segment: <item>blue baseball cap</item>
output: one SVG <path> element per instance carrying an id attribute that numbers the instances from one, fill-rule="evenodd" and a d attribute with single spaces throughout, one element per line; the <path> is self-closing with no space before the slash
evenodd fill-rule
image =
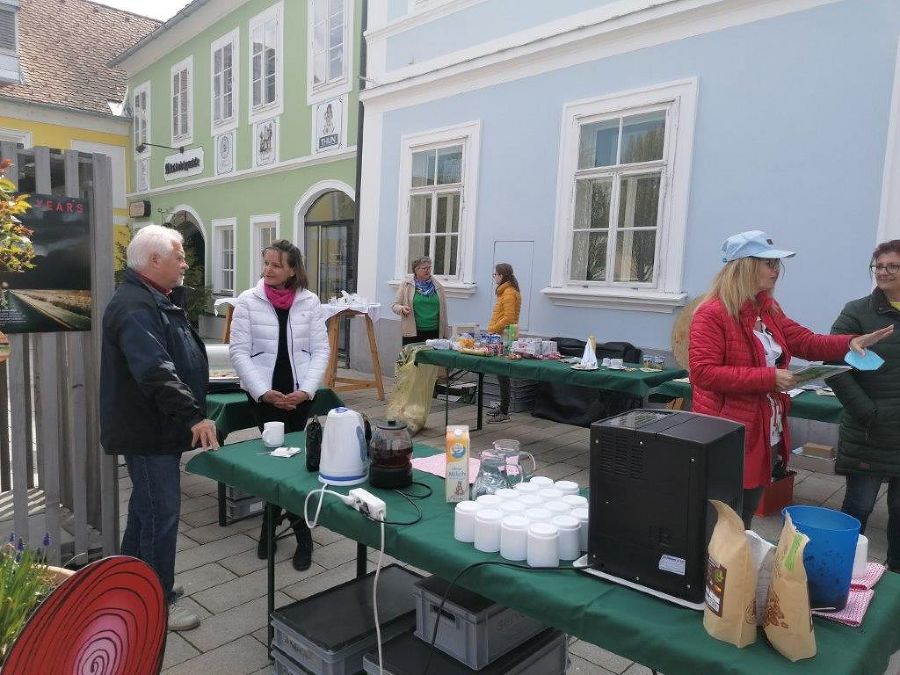
<path id="1" fill-rule="evenodd" d="M 771 259 L 777 259 L 793 257 L 795 252 L 783 250 L 775 248 L 772 240 L 764 231 L 754 230 L 740 233 L 727 238 L 722 246 L 722 262 L 729 262 L 743 258 L 751 257 Z"/>

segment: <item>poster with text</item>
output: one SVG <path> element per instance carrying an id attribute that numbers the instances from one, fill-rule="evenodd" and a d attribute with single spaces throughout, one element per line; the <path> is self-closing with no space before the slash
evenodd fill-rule
<path id="1" fill-rule="evenodd" d="M 87 201 L 81 199 L 52 195 L 34 194 L 27 199 L 33 207 L 19 219 L 32 231 L 31 238 L 35 253 L 31 269 L 16 273 L 0 271 L 0 331 L 8 333 L 36 333 L 66 331 L 86 331 L 91 329 L 91 253 L 90 224 Z"/>

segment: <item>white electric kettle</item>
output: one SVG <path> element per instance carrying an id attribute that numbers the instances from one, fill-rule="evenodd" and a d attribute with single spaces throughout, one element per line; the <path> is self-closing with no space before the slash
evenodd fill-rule
<path id="1" fill-rule="evenodd" d="M 368 454 L 362 417 L 358 412 L 342 407 L 332 409 L 328 414 L 323 431 L 319 472 L 319 480 L 323 483 L 331 485 L 354 485 L 366 481 L 368 476 Z"/>

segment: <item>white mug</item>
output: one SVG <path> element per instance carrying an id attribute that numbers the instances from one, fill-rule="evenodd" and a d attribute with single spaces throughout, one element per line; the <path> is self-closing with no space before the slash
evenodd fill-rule
<path id="1" fill-rule="evenodd" d="M 609 366 L 611 369 L 623 369 L 624 367 L 623 359 L 619 358 L 611 358 Z"/>
<path id="2" fill-rule="evenodd" d="M 262 434 L 263 443 L 268 447 L 276 448 L 282 446 L 284 443 L 284 423 L 282 422 L 272 421 L 274 422 L 265 422 Z"/>

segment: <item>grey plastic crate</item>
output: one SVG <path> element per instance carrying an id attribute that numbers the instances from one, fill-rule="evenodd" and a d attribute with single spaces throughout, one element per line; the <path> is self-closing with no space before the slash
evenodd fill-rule
<path id="1" fill-rule="evenodd" d="M 440 605 L 449 583 L 438 577 L 433 576 L 416 583 L 416 637 L 430 643 L 434 630 L 435 621 L 440 607 L 440 618 L 435 645 L 439 649 L 473 669 L 479 670 L 547 628 L 545 624 L 515 610 L 499 605 L 484 597 L 460 587 L 453 587 L 442 609 Z"/>
<path id="2" fill-rule="evenodd" d="M 253 515 L 260 514 L 263 512 L 265 504 L 263 500 L 258 498 L 252 498 L 235 501 L 226 499 L 225 504 L 226 516 L 229 521 L 238 520 Z"/>
<path id="3" fill-rule="evenodd" d="M 535 390 L 538 385 L 538 381 L 529 379 L 518 379 L 510 378 L 510 384 L 511 392 L 521 391 L 522 392 L 530 392 Z M 499 380 L 497 375 L 487 374 L 484 377 L 485 392 L 491 387 L 499 392 Z"/>
<path id="4" fill-rule="evenodd" d="M 240 489 L 226 484 L 225 489 L 225 497 L 230 500 L 237 501 L 251 498 L 256 499 L 260 499 L 258 496 L 251 494 Z"/>
<path id="5" fill-rule="evenodd" d="M 274 630 L 273 645 L 290 661 L 281 667 L 287 667 L 293 664 L 314 675 L 349 675 L 361 671 L 363 656 L 377 644 L 372 603 L 374 572 L 291 604 L 272 613 L 271 622 Z M 415 627 L 415 609 L 414 584 L 420 576 L 393 563 L 381 570 L 378 589 L 379 617 L 383 641 Z"/>
<path id="6" fill-rule="evenodd" d="M 555 629 L 547 629 L 484 668 L 477 671 L 438 651 L 432 652 L 430 645 L 407 632 L 383 644 L 383 659 L 384 675 L 420 675 L 426 662 L 431 658 L 428 672 L 432 675 L 549 675 L 564 675 L 567 663 L 567 642 L 565 634 Z M 378 652 L 373 650 L 365 656 L 363 663 L 367 675 L 379 675 Z"/>

